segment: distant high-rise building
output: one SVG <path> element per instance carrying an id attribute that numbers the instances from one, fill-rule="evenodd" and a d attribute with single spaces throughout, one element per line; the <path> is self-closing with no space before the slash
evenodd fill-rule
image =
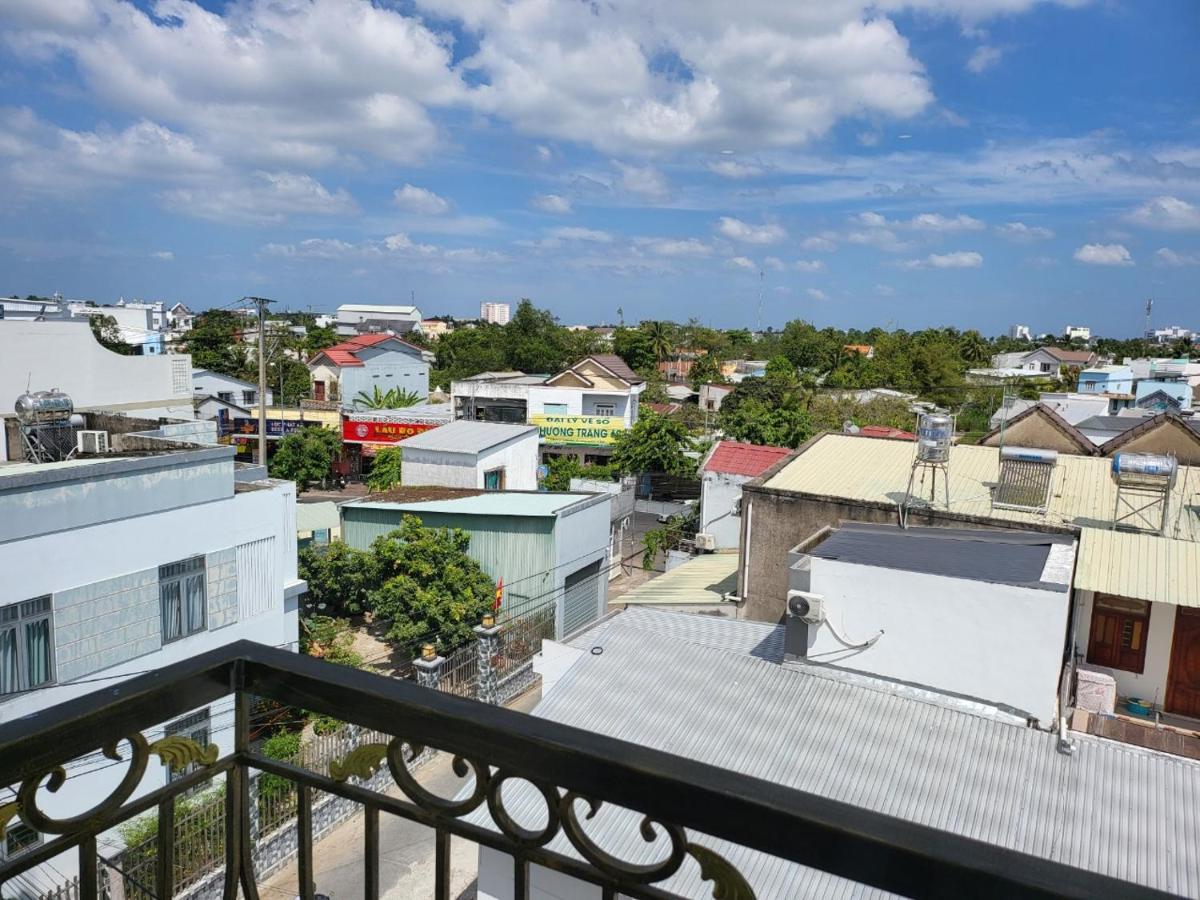
<path id="1" fill-rule="evenodd" d="M 510 319 L 510 305 L 507 303 L 493 302 L 482 302 L 480 305 L 480 319 L 488 323 L 500 325 L 504 325 L 508 323 Z"/>
<path id="2" fill-rule="evenodd" d="M 1031 328 L 1027 325 L 1021 324 L 1015 324 L 1010 326 L 1008 334 L 1010 338 L 1017 339 L 1032 340 Z"/>
<path id="3" fill-rule="evenodd" d="M 1145 336 L 1147 340 L 1160 344 L 1173 343 L 1180 340 L 1190 341 L 1195 339 L 1196 333 L 1189 329 L 1179 326 L 1169 326 L 1162 328 L 1148 330 Z"/>
<path id="4" fill-rule="evenodd" d="M 1072 325 L 1065 325 L 1064 334 L 1068 340 L 1073 340 L 1078 339 L 1086 342 L 1091 340 L 1091 332 L 1090 327 L 1086 326 Z"/>

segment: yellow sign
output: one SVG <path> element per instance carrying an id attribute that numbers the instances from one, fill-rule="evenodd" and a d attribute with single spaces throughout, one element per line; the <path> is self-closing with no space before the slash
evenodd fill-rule
<path id="1" fill-rule="evenodd" d="M 530 423 L 539 426 L 541 442 L 554 445 L 608 446 L 614 443 L 617 435 L 626 428 L 622 417 L 609 417 L 562 415 L 532 415 Z"/>

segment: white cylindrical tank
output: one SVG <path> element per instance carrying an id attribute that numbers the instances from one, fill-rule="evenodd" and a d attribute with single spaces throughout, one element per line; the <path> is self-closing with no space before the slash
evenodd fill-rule
<path id="1" fill-rule="evenodd" d="M 1009 446 L 1001 449 L 1001 459 L 1040 463 L 1052 465 L 1056 463 L 1058 451 L 1035 448 L 1029 448 Z"/>
<path id="2" fill-rule="evenodd" d="M 1163 479 L 1169 486 L 1173 486 L 1176 479 L 1178 466 L 1177 461 L 1173 456 L 1161 454 L 1120 452 L 1113 456 L 1111 469 L 1114 478 L 1125 476 L 1139 476 L 1147 478 Z"/>
<path id="3" fill-rule="evenodd" d="M 928 462 L 944 462 L 948 461 L 953 440 L 954 428 L 954 419 L 950 416 L 938 413 L 921 413 L 918 422 L 918 431 L 917 454 L 920 460 Z"/>
<path id="4" fill-rule="evenodd" d="M 26 392 L 20 395 L 15 404 L 15 411 L 21 424 L 26 425 L 39 425 L 68 423 L 74 411 L 73 404 L 68 395 L 55 389 L 47 391 Z"/>

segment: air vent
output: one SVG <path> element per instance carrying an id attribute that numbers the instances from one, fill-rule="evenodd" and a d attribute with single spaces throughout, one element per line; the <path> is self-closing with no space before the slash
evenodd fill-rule
<path id="1" fill-rule="evenodd" d="M 76 449 L 79 454 L 103 454 L 110 451 L 109 432 L 101 430 L 79 430 L 76 435 L 77 440 Z"/>

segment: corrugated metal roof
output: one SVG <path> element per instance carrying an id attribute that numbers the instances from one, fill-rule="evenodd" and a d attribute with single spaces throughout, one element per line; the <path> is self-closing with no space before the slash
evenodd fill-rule
<path id="1" fill-rule="evenodd" d="M 675 568 L 645 582 L 619 598 L 617 602 L 628 604 L 648 604 L 652 605 L 718 603 L 724 602 L 723 594 L 736 592 L 736 574 L 739 556 L 735 553 L 717 553 L 696 556 Z"/>
<path id="2" fill-rule="evenodd" d="M 792 450 L 786 448 L 729 441 L 720 441 L 713 448 L 701 467 L 701 471 L 756 477 L 790 454 Z"/>
<path id="3" fill-rule="evenodd" d="M 991 508 L 991 487 L 999 478 L 998 451 L 990 447 L 958 445 L 952 448 L 949 467 L 950 512 L 1005 521 L 1084 527 L 1107 527 L 1112 520 L 1117 488 L 1110 477 L 1110 459 L 1059 454 L 1046 515 L 1018 510 Z M 847 435 L 825 434 L 765 483 L 765 488 L 894 505 L 903 499 L 915 450 L 911 443 L 877 440 L 862 440 Z M 1200 507 L 1177 502 L 1172 504 L 1171 535 L 1178 521 L 1180 538 L 1200 538 Z M 1181 493 L 1200 491 L 1200 467 L 1180 466 L 1177 490 Z"/>
<path id="4" fill-rule="evenodd" d="M 537 435 L 537 426 L 495 423 L 465 420 L 457 420 L 398 442 L 400 447 L 460 453 L 478 453 L 503 444 L 515 438 L 530 434 Z"/>
<path id="5" fill-rule="evenodd" d="M 603 635 L 607 628 L 614 626 L 638 630 L 707 648 L 747 655 L 775 662 L 782 662 L 784 653 L 784 626 L 760 622 L 690 614 L 648 608 L 632 608 L 618 611 L 599 621 L 591 628 L 578 634 L 568 642 L 569 646 L 586 650 L 603 644 Z"/>
<path id="6" fill-rule="evenodd" d="M 587 493 L 569 494 L 565 493 L 488 491 L 441 499 L 405 501 L 402 497 L 393 500 L 379 501 L 366 500 L 354 503 L 354 507 L 397 509 L 409 512 L 436 512 L 461 515 L 522 516 L 546 517 L 555 516 L 567 508 L 595 500 L 597 495 Z"/>
<path id="7" fill-rule="evenodd" d="M 1200 542 L 1174 540 L 1154 535 L 1093 528 L 1083 529 L 1074 583 L 1077 588 L 1144 600 L 1200 608 Z"/>
<path id="8" fill-rule="evenodd" d="M 1200 895 L 1200 763 L 1081 734 L 1074 756 L 1057 753 L 1055 735 L 909 697 L 885 686 L 867 687 L 758 659 L 620 625 L 627 612 L 610 623 L 598 640 L 603 652 L 583 654 L 533 714 L 986 842 L 1186 896 Z M 760 898 L 876 897 L 878 891 L 711 837 L 693 834 L 688 837 L 724 856 L 744 875 Z M 664 857 L 665 839 L 646 844 L 639 831 L 640 814 L 605 806 L 587 824 L 589 837 L 620 859 L 641 864 Z M 544 800 L 529 784 L 514 782 L 505 786 L 505 809 L 518 822 L 537 822 L 544 814 Z M 686 865 L 659 887 L 689 897 L 709 896 L 713 885 L 701 883 L 696 866 Z M 547 847 L 570 856 L 577 856 L 561 833 Z M 485 807 L 471 817 L 492 828 Z M 710 620 L 709 627 L 735 627 L 744 623 Z"/>

